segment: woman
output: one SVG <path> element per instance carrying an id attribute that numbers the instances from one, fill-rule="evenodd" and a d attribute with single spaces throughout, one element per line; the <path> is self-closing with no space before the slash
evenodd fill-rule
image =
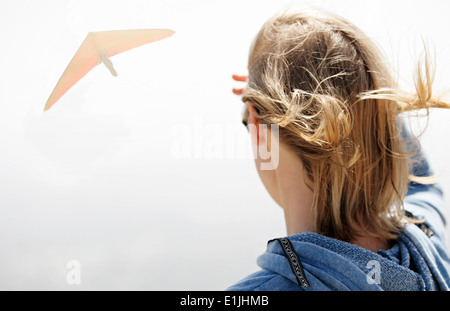
<path id="1" fill-rule="evenodd" d="M 415 83 L 417 93 L 412 95 L 401 92 L 396 86 L 374 44 L 356 27 L 339 16 L 322 12 L 296 12 L 288 11 L 273 17 L 264 24 L 251 46 L 248 65 L 249 76 L 233 76 L 236 81 L 247 81 L 246 88 L 234 90 L 246 104 L 243 122 L 248 125 L 254 145 L 270 151 L 278 159 L 273 169 L 261 169 L 262 157 L 257 157 L 256 164 L 261 179 L 273 199 L 283 208 L 288 237 L 269 241 L 266 252 L 258 257 L 257 263 L 262 269 L 231 286 L 228 290 L 450 290 L 450 256 L 444 240 L 445 208 L 441 189 L 434 183 L 430 170 L 417 142 L 402 125 L 402 112 L 433 108 L 450 108 L 449 104 L 436 100 L 432 95 L 432 74 L 427 58 L 424 66 L 419 66 Z M 273 129 L 264 130 L 260 124 L 277 125 L 277 135 L 273 135 Z"/>

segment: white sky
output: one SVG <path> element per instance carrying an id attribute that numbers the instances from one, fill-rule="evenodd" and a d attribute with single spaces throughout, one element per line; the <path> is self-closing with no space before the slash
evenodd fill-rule
<path id="1" fill-rule="evenodd" d="M 186 290 L 221 290 L 257 269 L 256 257 L 265 250 L 267 240 L 285 234 L 283 214 L 262 187 L 251 159 L 247 158 L 247 132 L 240 123 L 242 104 L 230 91 L 236 85 L 231 78 L 232 73 L 245 73 L 249 45 L 263 22 L 276 12 L 300 1 L 60 1 L 4 1 L 0 1 L 0 37 L 2 41 L 0 56 L 0 250 L 0 289 L 83 290 L 101 289 Z M 308 1 L 344 16 L 367 32 L 384 50 L 388 60 L 409 83 L 414 65 L 421 52 L 421 36 L 435 48 L 437 63 L 437 85 L 439 89 L 448 88 L 450 61 L 450 24 L 447 1 Z M 175 36 L 115 56 L 111 59 L 119 75 L 115 79 L 104 66 L 97 66 L 63 96 L 50 111 L 43 113 L 45 102 L 65 68 L 88 32 L 95 31 L 138 28 L 169 28 L 176 31 Z M 423 141 L 435 169 L 441 175 L 445 191 L 450 192 L 450 171 L 446 162 L 450 152 L 449 144 L 444 141 L 450 131 L 450 112 L 432 113 L 430 125 Z M 81 285 L 68 285 L 66 280 L 68 260 L 78 260 L 81 265 Z M 180 135 L 191 140 L 192 146 L 185 158 L 178 157 Z"/>

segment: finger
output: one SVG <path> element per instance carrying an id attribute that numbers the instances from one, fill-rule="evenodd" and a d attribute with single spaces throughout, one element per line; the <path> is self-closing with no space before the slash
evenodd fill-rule
<path id="1" fill-rule="evenodd" d="M 233 73 L 232 78 L 236 81 L 246 82 L 248 78 L 248 76 L 246 75 L 240 75 L 234 74 Z"/>
<path id="2" fill-rule="evenodd" d="M 233 88 L 233 90 L 232 90 L 235 95 L 242 95 L 243 91 L 243 89 L 241 88 Z"/>

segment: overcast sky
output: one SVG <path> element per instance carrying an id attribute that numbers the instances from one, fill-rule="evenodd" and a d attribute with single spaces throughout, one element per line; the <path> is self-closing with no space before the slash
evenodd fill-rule
<path id="1" fill-rule="evenodd" d="M 230 79 L 233 73 L 246 73 L 246 62 L 250 43 L 265 20 L 280 10 L 303 1 L 110 1 L 16 1 L 0 1 L 0 37 L 2 41 L 0 56 L 0 250 L 0 289 L 115 290 L 221 290 L 257 269 L 255 257 L 264 252 L 267 240 L 286 234 L 282 210 L 272 201 L 259 180 L 252 160 L 247 132 L 240 122 L 242 103 L 230 91 L 237 84 Z M 309 1 L 317 6 L 342 15 L 367 32 L 383 49 L 388 60 L 406 83 L 412 83 L 413 66 L 421 53 L 422 38 L 434 48 L 437 62 L 437 90 L 448 88 L 450 61 L 448 5 L 446 1 L 356 1 Z M 111 57 L 119 77 L 113 77 L 104 66 L 97 66 L 63 96 L 51 110 L 43 112 L 44 104 L 62 73 L 88 32 L 140 28 L 169 28 L 176 32 L 175 36 Z M 447 164 L 450 148 L 446 140 L 450 132 L 450 112 L 433 112 L 423 144 L 446 190 L 450 192 L 450 171 Z M 67 284 L 70 260 L 80 263 L 81 284 Z"/>

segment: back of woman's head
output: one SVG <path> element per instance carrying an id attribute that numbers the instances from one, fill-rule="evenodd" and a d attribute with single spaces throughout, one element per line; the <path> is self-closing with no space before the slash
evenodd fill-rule
<path id="1" fill-rule="evenodd" d="M 424 76 L 419 70 L 416 85 L 417 94 L 409 97 L 399 93 L 376 46 L 356 27 L 344 19 L 329 13 L 288 11 L 277 15 L 266 22 L 256 37 L 251 48 L 248 65 L 249 74 L 247 86 L 244 90 L 242 100 L 253 104 L 262 123 L 279 125 L 280 141 L 297 153 L 303 164 L 306 179 L 314 194 L 312 210 L 312 228 L 314 232 L 349 241 L 363 233 L 388 239 L 395 238 L 403 224 L 408 220 L 404 215 L 402 207 L 408 184 L 408 158 L 397 121 L 398 115 L 404 111 L 432 107 L 448 107 L 448 105 L 433 101 L 431 97 L 431 74 L 427 65 Z"/>

